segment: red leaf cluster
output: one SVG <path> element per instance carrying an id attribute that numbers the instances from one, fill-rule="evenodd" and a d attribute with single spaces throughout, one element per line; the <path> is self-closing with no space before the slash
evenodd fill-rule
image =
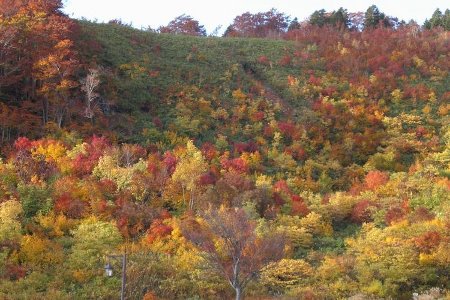
<path id="1" fill-rule="evenodd" d="M 367 189 L 372 190 L 374 190 L 381 186 L 382 186 L 387 183 L 389 179 L 389 175 L 388 173 L 376 170 L 374 170 L 368 172 L 364 180 L 365 185 Z"/>
<path id="2" fill-rule="evenodd" d="M 162 219 L 157 219 L 152 222 L 152 223 L 148 231 L 147 232 L 147 242 L 151 244 L 152 243 L 157 239 L 170 235 L 173 230 L 171 226 L 164 224 Z"/>
<path id="3" fill-rule="evenodd" d="M 419 236 L 414 239 L 414 242 L 417 248 L 422 252 L 426 253 L 430 253 L 431 252 L 433 248 L 437 247 L 440 243 L 442 239 L 440 233 L 435 231 L 429 231 Z"/>

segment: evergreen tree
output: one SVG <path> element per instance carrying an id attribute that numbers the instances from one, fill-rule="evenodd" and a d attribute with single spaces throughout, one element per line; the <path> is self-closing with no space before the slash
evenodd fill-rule
<path id="1" fill-rule="evenodd" d="M 300 22 L 299 24 L 298 19 L 296 16 L 291 22 L 289 25 L 288 30 L 288 31 L 297 30 L 295 29 L 300 29 Z"/>
<path id="2" fill-rule="evenodd" d="M 442 13 L 438 7 L 434 12 L 432 16 L 429 20 L 427 19 L 424 23 L 424 28 L 429 29 L 440 27 L 444 28 L 446 30 L 450 30 L 450 10 L 446 8 L 445 14 Z"/>
<path id="3" fill-rule="evenodd" d="M 348 28 L 350 24 L 349 16 L 348 15 L 347 10 L 341 7 L 336 11 L 333 11 L 330 17 L 329 16 L 329 21 L 333 26 L 340 27 Z"/>
<path id="4" fill-rule="evenodd" d="M 315 25 L 321 27 L 325 25 L 326 23 L 325 10 L 323 9 L 319 10 L 316 10 L 310 17 L 309 22 L 311 25 Z"/>
<path id="5" fill-rule="evenodd" d="M 380 21 L 384 21 L 386 18 L 385 14 L 379 11 L 378 7 L 376 5 L 372 5 L 366 10 L 365 15 L 364 27 L 365 29 L 377 27 L 380 23 Z"/>

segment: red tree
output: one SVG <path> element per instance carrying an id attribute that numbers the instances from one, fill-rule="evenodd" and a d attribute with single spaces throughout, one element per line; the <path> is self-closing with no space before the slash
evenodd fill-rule
<path id="1" fill-rule="evenodd" d="M 164 33 L 179 34 L 197 36 L 206 36 L 206 31 L 203 25 L 200 25 L 198 21 L 192 18 L 191 16 L 183 14 L 177 17 L 173 20 L 166 26 L 159 27 L 159 32 Z"/>

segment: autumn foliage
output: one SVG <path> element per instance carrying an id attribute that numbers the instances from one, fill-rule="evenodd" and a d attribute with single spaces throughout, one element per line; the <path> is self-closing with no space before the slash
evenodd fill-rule
<path id="1" fill-rule="evenodd" d="M 111 257 L 127 252 L 126 299 L 228 299 L 232 298 L 341 299 L 444 299 L 449 293 L 450 236 L 449 161 L 450 131 L 447 114 L 450 110 L 447 12 L 436 11 L 424 27 L 395 19 L 371 5 L 366 12 L 348 12 L 344 7 L 330 13 L 320 9 L 302 22 L 274 9 L 259 13 L 244 13 L 235 18 L 223 38 L 207 37 L 204 27 L 190 16 L 182 15 L 158 30 L 138 30 L 118 20 L 103 24 L 71 19 L 63 13 L 61 0 L 9 0 L 0 2 L 0 299 L 116 299 L 120 290 L 120 262 Z M 102 275 L 107 262 L 113 267 L 113 277 Z"/>

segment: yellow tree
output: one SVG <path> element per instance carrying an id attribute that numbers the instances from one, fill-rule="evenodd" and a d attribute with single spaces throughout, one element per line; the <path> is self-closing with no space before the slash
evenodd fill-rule
<path id="1" fill-rule="evenodd" d="M 20 215 L 23 211 L 20 202 L 14 200 L 10 200 L 0 204 L 0 242 L 7 240 L 15 240 L 21 236 L 21 224 L 19 220 L 18 220 Z"/>
<path id="2" fill-rule="evenodd" d="M 295 287 L 302 285 L 306 285 L 311 279 L 314 273 L 312 266 L 304 260 L 300 259 L 283 259 L 279 261 L 272 263 L 262 270 L 261 275 L 261 282 L 266 286 L 267 286 L 272 293 L 277 294 L 286 292 Z"/>
<path id="3" fill-rule="evenodd" d="M 53 119 L 60 129 L 63 123 L 64 117 L 68 114 L 73 101 L 71 93 L 74 88 L 79 84 L 74 80 L 73 76 L 76 70 L 78 63 L 75 57 L 76 55 L 73 49 L 73 41 L 66 39 L 58 42 L 53 48 L 49 55 L 39 60 L 35 65 L 35 69 L 36 77 L 43 83 L 40 92 L 44 98 L 43 103 L 44 123 L 49 122 L 49 114 L 53 111 Z"/>
<path id="4" fill-rule="evenodd" d="M 178 157 L 178 162 L 175 170 L 172 176 L 172 180 L 177 183 L 181 185 L 183 193 L 183 198 L 184 204 L 186 201 L 185 194 L 187 190 L 189 193 L 189 209 L 193 209 L 195 200 L 196 191 L 198 180 L 202 174 L 207 171 L 207 165 L 201 151 L 196 148 L 192 141 L 188 141 L 185 152 Z"/>
<path id="5" fill-rule="evenodd" d="M 22 239 L 21 244 L 21 248 L 19 253 L 19 257 L 21 262 L 33 270 L 49 270 L 50 268 L 54 268 L 62 264 L 64 260 L 64 256 L 63 247 L 59 244 L 44 237 L 41 237 L 37 235 L 25 235 Z"/>
<path id="6" fill-rule="evenodd" d="M 441 172 L 447 175 L 447 177 L 450 173 L 450 125 L 447 125 L 446 127 L 442 129 L 443 135 L 442 133 L 443 138 L 442 138 L 444 146 L 443 147 L 442 151 L 433 155 L 429 161 L 430 161 L 438 166 L 437 167 L 441 170 Z"/>
<path id="7" fill-rule="evenodd" d="M 364 224 L 357 238 L 347 240 L 348 253 L 355 257 L 355 269 L 362 290 L 370 294 L 383 297 L 401 298 L 403 293 L 418 285 L 438 284 L 448 281 L 448 255 L 444 254 L 448 249 L 448 230 L 445 222 L 436 219 L 429 221 L 410 224 L 407 220 L 402 221 L 383 229 L 375 227 L 373 223 Z M 441 263 L 440 258 L 444 258 Z"/>

